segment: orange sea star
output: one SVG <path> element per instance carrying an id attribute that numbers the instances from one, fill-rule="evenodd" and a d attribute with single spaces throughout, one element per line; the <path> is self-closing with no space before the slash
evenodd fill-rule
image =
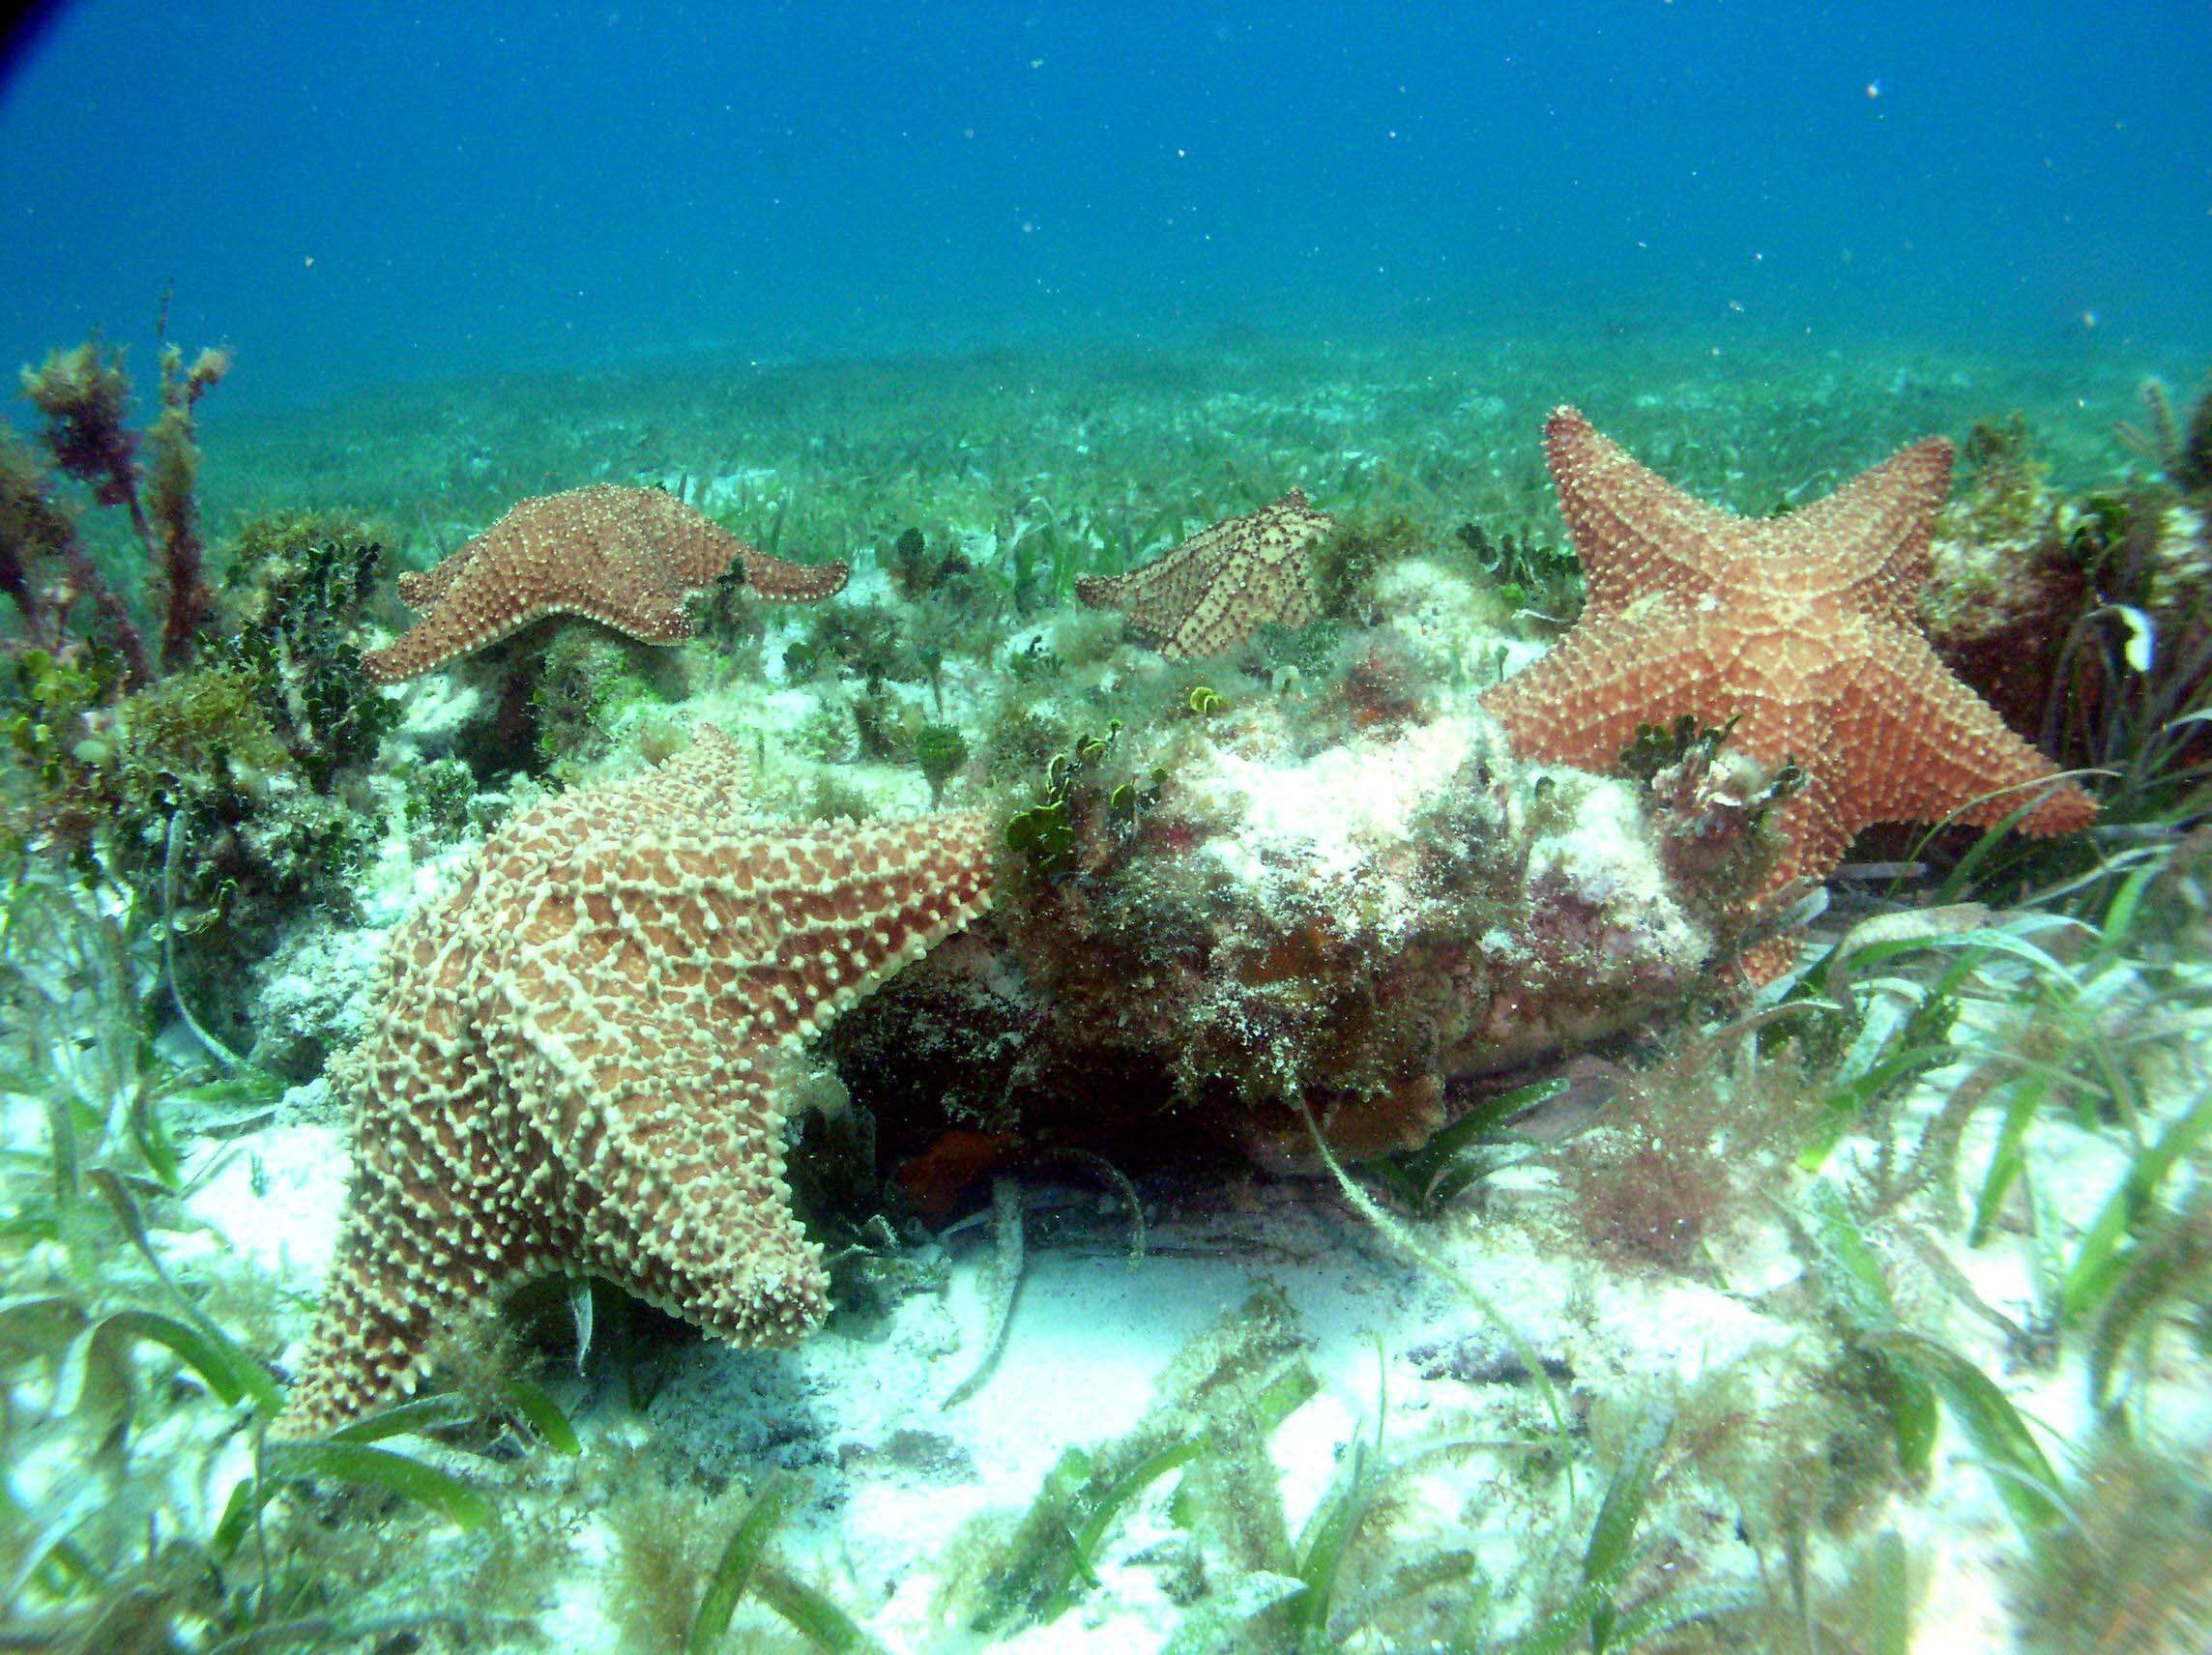
<path id="1" fill-rule="evenodd" d="M 315 1436 L 412 1388 L 439 1342 L 525 1278 L 557 1270 L 597 1272 L 721 1338 L 753 1345 L 788 1342 L 816 1324 L 826 1309 L 826 1269 L 789 1208 L 777 1058 L 988 905 L 996 842 L 980 813 L 950 814 L 905 823 L 790 826 L 745 820 L 745 761 L 728 737 L 705 728 L 690 749 L 633 781 L 577 789 L 514 820 L 486 842 L 458 890 L 395 932 L 379 971 L 366 1035 L 332 1068 L 354 1123 L 354 1180 L 320 1317 L 277 1436 Z"/>
<path id="2" fill-rule="evenodd" d="M 1572 408 L 1557 409 L 1546 423 L 1547 457 L 1589 589 L 1578 624 L 1552 652 L 1483 697 L 1519 753 L 1591 770 L 1611 770 L 1643 723 L 1665 726 L 1684 712 L 1712 727 L 1736 718 L 1730 745 L 1770 770 L 1794 761 L 1808 785 L 1776 813 L 1790 845 L 1752 900 L 1755 907 L 1795 884 L 1826 877 L 1859 830 L 1878 823 L 1957 820 L 1987 827 L 2034 799 L 2022 830 L 2046 835 L 2087 827 L 2097 807 L 1939 661 L 1917 627 L 1911 606 L 1926 577 L 1931 521 L 1948 492 L 1953 450 L 1940 438 L 1908 447 L 1819 502 L 1771 520 L 1747 520 L 1692 499 L 1632 459 Z M 1770 975 L 1789 961 L 1789 946 L 1746 960 L 1749 975 Z"/>
<path id="3" fill-rule="evenodd" d="M 842 589 L 849 569 L 843 562 L 806 566 L 764 554 L 665 490 L 597 484 L 522 502 L 430 570 L 401 574 L 397 583 L 400 599 L 422 614 L 411 628 L 388 646 L 363 653 L 364 672 L 375 682 L 391 682 L 427 673 L 552 614 L 583 615 L 648 644 L 675 643 L 694 635 L 684 600 L 715 584 L 735 560 L 742 562 L 745 584 L 764 598 L 817 601 Z"/>
<path id="4" fill-rule="evenodd" d="M 1306 566 L 1308 550 L 1334 529 L 1334 520 L 1311 508 L 1301 490 L 1295 489 L 1261 510 L 1213 524 L 1143 567 L 1118 576 L 1084 576 L 1076 582 L 1077 596 L 1088 606 L 1122 609 L 1138 628 L 1158 641 L 1159 653 L 1177 660 L 1221 653 L 1241 644 L 1264 623 L 1301 627 L 1317 618 Z"/>

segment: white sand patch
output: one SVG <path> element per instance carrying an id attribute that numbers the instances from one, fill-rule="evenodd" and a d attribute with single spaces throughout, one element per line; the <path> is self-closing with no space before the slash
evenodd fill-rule
<path id="1" fill-rule="evenodd" d="M 1274 1184 L 1175 1197 L 1179 1210 L 1154 1218 L 1150 1258 L 1127 1261 L 1122 1218 L 1086 1197 L 1062 1198 L 1059 1216 L 1033 1214 L 1030 1262 L 1001 1360 L 979 1392 L 947 1410 L 942 1401 L 974 1367 L 985 1331 L 977 1284 L 991 1248 L 978 1236 L 956 1245 L 946 1292 L 903 1299 L 881 1325 L 833 1326 L 792 1352 L 733 1352 L 702 1346 L 654 1408 L 653 1428 L 680 1457 L 693 1442 L 741 1446 L 721 1469 L 781 1462 L 807 1467 L 815 1500 L 782 1536 L 783 1555 L 813 1571 L 892 1648 L 932 1648 L 949 1633 L 929 1607 L 956 1531 L 980 1512 L 1018 1518 L 1064 1449 L 1101 1446 L 1138 1424 L 1178 1350 L 1266 1289 L 1285 1296 L 1321 1389 L 1269 1437 L 1285 1517 L 1295 1534 L 1340 1478 L 1353 1438 L 1373 1439 L 1386 1399 L 1385 1454 L 1401 1459 L 1445 1439 L 1525 1440 L 1550 1427 L 1499 1322 L 1371 1232 L 1325 1185 Z M 1800 1326 L 1716 1288 L 1669 1279 L 1595 1281 L 1587 1261 L 1542 1245 L 1524 1226 L 1457 1213 L 1419 1229 L 1546 1359 L 1570 1361 L 1578 1387 L 1602 1394 L 1668 1390 L 1730 1361 L 1797 1351 L 1809 1337 Z M 1437 1543 L 1440 1533 L 1479 1551 L 1509 1592 L 1563 1512 L 1511 1453 L 1445 1458 L 1406 1492 L 1408 1544 Z M 1180 1618 L 1151 1550 L 1179 1534 L 1166 1510 L 1179 1479 L 1171 1473 L 1129 1504 L 1099 1560 L 1100 1583 L 1060 1621 L 1007 1640 L 1008 1649 L 1155 1649 Z"/>
<path id="2" fill-rule="evenodd" d="M 892 583 L 889 572 L 879 559 L 862 559 L 854 566 L 845 586 L 834 601 L 857 605 L 873 604 L 903 607 L 903 602 Z"/>
<path id="3" fill-rule="evenodd" d="M 214 1142 L 198 1150 L 187 1170 L 188 1179 L 200 1179 L 188 1203 L 189 1210 L 222 1237 L 224 1250 L 278 1281 L 297 1288 L 311 1287 L 325 1277 L 335 1246 L 347 1184 L 346 1128 L 331 1124 L 278 1125 L 237 1144 Z"/>

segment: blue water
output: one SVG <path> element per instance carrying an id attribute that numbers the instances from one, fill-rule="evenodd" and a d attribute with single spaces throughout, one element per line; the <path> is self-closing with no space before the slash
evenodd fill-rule
<path id="1" fill-rule="evenodd" d="M 165 289 L 173 336 L 239 348 L 230 407 L 315 398 L 392 379 L 715 350 L 768 359 L 1112 338 L 1183 342 L 1257 333 L 1376 335 L 1570 330 L 1849 347 L 1860 340 L 2194 359 L 2212 338 L 2212 8 L 2202 4 L 1801 5 L 1596 0 L 1517 7 L 1170 4 L 401 6 L 92 0 L 61 8 L 18 50 L 0 108 L 0 363 L 30 359 L 97 326 L 144 352 Z"/>

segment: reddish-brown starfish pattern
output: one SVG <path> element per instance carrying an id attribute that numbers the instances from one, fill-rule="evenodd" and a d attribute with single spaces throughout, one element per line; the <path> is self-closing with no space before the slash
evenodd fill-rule
<path id="1" fill-rule="evenodd" d="M 422 618 L 391 645 L 364 653 L 363 667 L 373 682 L 392 682 L 430 672 L 552 614 L 571 614 L 595 620 L 644 643 L 674 644 L 694 635 L 684 602 L 721 578 L 734 561 L 742 561 L 745 584 L 765 599 L 815 601 L 842 589 L 849 570 L 843 561 L 808 566 L 764 554 L 665 490 L 597 484 L 522 502 L 430 570 L 399 576 L 398 595 Z"/>
<path id="2" fill-rule="evenodd" d="M 1212 525 L 1145 566 L 1121 575 L 1081 577 L 1076 584 L 1077 595 L 1088 606 L 1122 609 L 1139 629 L 1157 641 L 1158 653 L 1176 660 L 1222 653 L 1243 643 L 1264 623 L 1302 627 L 1317 617 L 1306 567 L 1308 551 L 1334 529 L 1334 520 L 1311 508 L 1301 490 L 1294 489 L 1266 508 Z"/>
<path id="3" fill-rule="evenodd" d="M 978 812 L 896 823 L 781 825 L 748 817 L 746 764 L 734 740 L 707 727 L 688 750 L 635 780 L 579 788 L 516 818 L 487 841 L 458 889 L 395 931 L 377 975 L 366 1036 L 332 1067 L 354 1122 L 354 1181 L 318 1325 L 276 1436 L 316 1436 L 412 1389 L 441 1342 L 523 1280 L 557 1270 L 598 1273 L 721 1338 L 742 1344 L 787 1344 L 816 1325 L 827 1308 L 825 1264 L 789 1207 L 778 1058 L 989 905 L 998 839 Z"/>
<path id="4" fill-rule="evenodd" d="M 1547 456 L 1588 585 L 1588 601 L 1576 626 L 1553 652 L 1483 698 L 1519 753 L 1591 770 L 1611 770 L 1642 724 L 1666 726 L 1685 712 L 1709 727 L 1736 719 L 1730 745 L 1771 770 L 1793 761 L 1808 782 L 1776 815 L 1790 843 L 1753 900 L 1756 908 L 1799 882 L 1824 879 L 1861 829 L 1878 823 L 1955 820 L 1985 827 L 2032 802 L 2021 829 L 2048 835 L 2087 827 L 2097 807 L 1937 659 L 1912 619 L 1913 599 L 1926 578 L 1930 526 L 1949 488 L 1952 447 L 1938 438 L 1910 446 L 1816 504 L 1773 520 L 1747 520 L 1687 497 L 1597 432 L 1577 410 L 1561 407 L 1546 424 Z M 1794 954 L 1789 944 L 1746 957 L 1749 975 L 1773 975 Z"/>

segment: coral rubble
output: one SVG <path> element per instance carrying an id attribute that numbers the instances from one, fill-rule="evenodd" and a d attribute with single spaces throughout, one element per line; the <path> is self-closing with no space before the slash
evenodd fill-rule
<path id="1" fill-rule="evenodd" d="M 1006 830 L 1012 862 L 993 919 L 841 1026 L 832 1046 L 865 1096 L 892 1103 L 887 1137 L 911 1142 L 917 1115 L 962 1131 L 981 1127 L 1033 1147 L 1071 1144 L 1148 1161 L 1177 1144 L 1312 1154 L 1301 1105 L 1337 1147 L 1362 1156 L 1417 1144 L 1449 1118 L 1451 1084 L 1611 1035 L 1702 992 L 1719 946 L 1702 890 L 1685 899 L 1665 877 L 1661 847 L 1674 805 L 1631 784 L 1515 765 L 1487 718 L 1468 711 L 1298 750 L 1305 720 L 1296 704 L 1264 701 L 1231 715 L 1090 738 L 1054 766 L 1046 799 L 1017 814 Z M 939 1097 L 996 1100 L 949 1118 L 938 1114 Z"/>

